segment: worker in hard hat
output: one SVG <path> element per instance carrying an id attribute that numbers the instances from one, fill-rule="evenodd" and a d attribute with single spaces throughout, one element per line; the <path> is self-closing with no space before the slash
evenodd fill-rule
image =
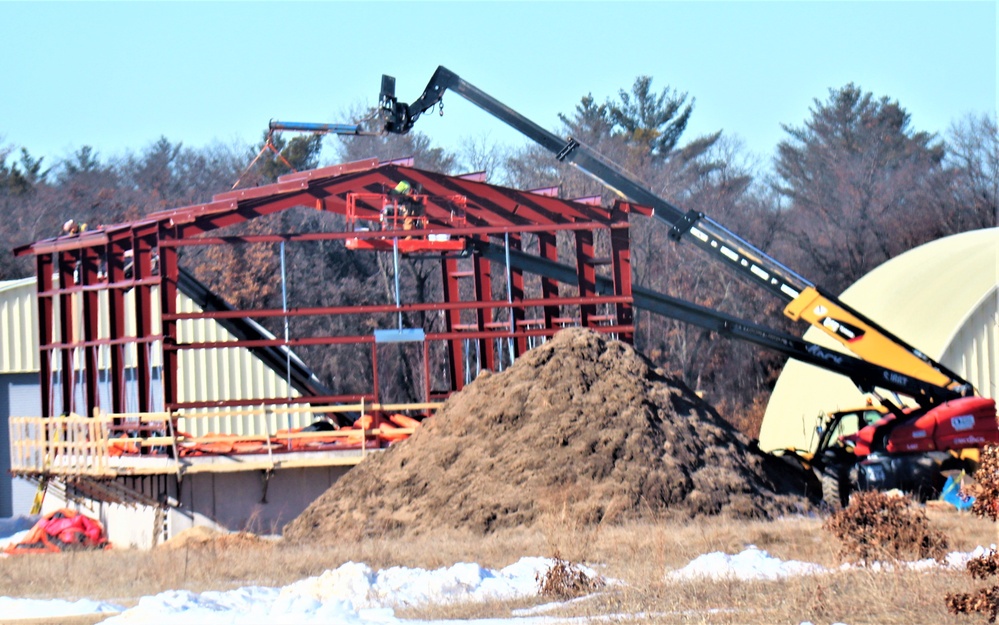
<path id="1" fill-rule="evenodd" d="M 422 200 L 416 197 L 417 193 L 415 188 L 403 179 L 390 191 L 382 214 L 383 230 L 389 218 L 389 213 L 394 213 L 395 219 L 392 220 L 392 229 L 397 228 L 401 218 L 403 230 L 413 230 L 422 212 Z"/>
<path id="2" fill-rule="evenodd" d="M 63 225 L 62 230 L 64 235 L 74 235 L 79 234 L 87 229 L 87 224 L 83 223 L 79 223 L 70 217 Z"/>
<path id="3" fill-rule="evenodd" d="M 386 197 L 381 214 L 381 224 L 382 230 L 395 229 L 398 227 L 398 219 L 405 216 L 406 209 L 401 200 L 411 189 L 411 185 L 404 180 L 397 183 L 395 187 L 391 189 Z"/>
<path id="4" fill-rule="evenodd" d="M 396 187 L 396 191 L 401 191 L 403 195 L 401 215 L 404 219 L 403 224 L 403 230 L 411 230 L 417 227 L 419 221 L 423 214 L 423 197 L 418 197 L 419 190 L 410 186 L 406 181 L 401 181 Z"/>

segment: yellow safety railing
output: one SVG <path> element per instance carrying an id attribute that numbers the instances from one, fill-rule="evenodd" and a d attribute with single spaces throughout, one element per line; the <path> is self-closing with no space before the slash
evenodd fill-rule
<path id="1" fill-rule="evenodd" d="M 109 475 L 114 473 L 107 468 L 108 450 L 108 426 L 111 420 L 101 416 L 90 418 L 76 415 L 46 418 L 34 417 L 13 417 L 9 418 L 11 450 L 11 471 L 15 473 L 70 475 Z"/>
<path id="2" fill-rule="evenodd" d="M 441 403 L 395 404 L 358 404 L 316 407 L 300 406 L 272 406 L 210 411 L 187 411 L 144 413 L 99 413 L 92 417 L 74 415 L 55 417 L 13 417 L 9 419 L 11 450 L 11 472 L 17 474 L 114 476 L 123 465 L 121 457 L 173 457 L 172 467 L 162 467 L 169 472 L 182 472 L 178 458 L 195 455 L 265 454 L 272 459 L 275 452 L 299 452 L 359 449 L 363 456 L 368 450 L 380 447 L 379 436 L 405 437 L 415 432 L 413 427 L 376 427 L 363 417 L 372 413 L 387 413 L 411 411 L 434 412 L 440 407 Z M 239 433 L 211 433 L 195 436 L 184 433 L 184 424 L 197 419 L 234 419 L 252 416 L 292 413 L 310 413 L 313 417 L 342 412 L 359 413 L 362 427 L 308 432 L 288 430 Z"/>

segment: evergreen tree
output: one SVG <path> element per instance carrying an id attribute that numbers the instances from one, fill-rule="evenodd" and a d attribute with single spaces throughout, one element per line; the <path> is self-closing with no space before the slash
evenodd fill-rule
<path id="1" fill-rule="evenodd" d="M 265 150 L 264 154 L 255 166 L 257 175 L 262 183 L 275 182 L 280 176 L 297 171 L 303 171 L 317 167 L 322 147 L 323 136 L 316 134 L 300 135 L 287 139 L 278 134 L 271 135 L 265 132 L 264 141 L 258 146 L 254 154 L 266 148 L 268 140 L 280 156 L 269 149 Z"/>
<path id="2" fill-rule="evenodd" d="M 622 88 L 618 93 L 619 101 L 607 104 L 608 116 L 613 123 L 616 132 L 623 134 L 629 143 L 641 145 L 650 154 L 660 158 L 666 158 L 672 154 L 685 130 L 693 110 L 693 100 L 687 102 L 688 97 L 686 93 L 680 94 L 667 86 L 658 94 L 653 93 L 651 85 L 653 79 L 649 76 L 640 76 L 635 80 L 630 93 Z"/>
<path id="3" fill-rule="evenodd" d="M 103 170 L 96 151 L 90 146 L 85 145 L 75 152 L 71 158 L 63 162 L 63 171 L 64 175 L 71 177 L 83 174 L 88 174 L 97 172 Z"/>
<path id="4" fill-rule="evenodd" d="M 798 260 L 817 281 L 837 293 L 889 258 L 946 232 L 939 191 L 946 183 L 943 167 L 944 145 L 932 134 L 911 129 L 909 112 L 887 97 L 876 98 L 851 83 L 841 89 L 831 90 L 827 102 L 814 101 L 810 117 L 802 127 L 782 126 L 790 137 L 779 144 L 775 167 L 778 178 L 774 188 L 788 203 L 788 218 L 795 247 L 804 251 Z"/>
<path id="5" fill-rule="evenodd" d="M 42 169 L 43 158 L 34 158 L 27 149 L 22 147 L 20 151 L 20 161 L 8 165 L 7 160 L 11 150 L 0 151 L 0 192 L 15 196 L 23 196 L 35 189 L 36 185 L 44 183 L 50 171 Z"/>

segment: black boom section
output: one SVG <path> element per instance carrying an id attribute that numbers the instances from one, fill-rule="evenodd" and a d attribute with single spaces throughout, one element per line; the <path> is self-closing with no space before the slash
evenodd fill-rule
<path id="1" fill-rule="evenodd" d="M 848 377 L 860 388 L 866 391 L 881 388 L 909 396 L 923 403 L 935 404 L 959 397 L 958 393 L 896 372 L 843 353 L 829 349 L 783 332 L 683 300 L 634 285 L 633 298 L 635 307 L 715 332 L 722 336 L 743 340 L 778 352 L 790 357 Z M 478 240 L 471 242 L 476 252 L 493 261 L 506 264 L 508 258 L 512 268 L 533 273 L 568 284 L 577 283 L 577 273 L 573 267 L 514 250 L 508 250 L 488 242 Z M 614 293 L 611 278 L 597 276 L 597 293 L 603 295 Z"/>

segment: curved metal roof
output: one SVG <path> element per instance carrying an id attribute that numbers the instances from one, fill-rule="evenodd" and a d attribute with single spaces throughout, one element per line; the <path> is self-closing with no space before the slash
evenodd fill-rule
<path id="1" fill-rule="evenodd" d="M 999 357 L 999 331 L 997 327 L 997 302 L 999 282 L 999 227 L 958 234 L 928 243 L 890 260 L 872 271 L 846 290 L 840 298 L 925 353 L 966 378 L 984 396 L 994 397 Z M 760 432 L 760 444 L 763 449 L 810 446 L 816 418 L 820 413 L 862 405 L 864 398 L 850 380 L 797 361 L 789 361 L 778 380 L 768 406 Z M 840 348 L 820 331 L 810 329 L 804 335 L 806 339 L 831 348 Z"/>

